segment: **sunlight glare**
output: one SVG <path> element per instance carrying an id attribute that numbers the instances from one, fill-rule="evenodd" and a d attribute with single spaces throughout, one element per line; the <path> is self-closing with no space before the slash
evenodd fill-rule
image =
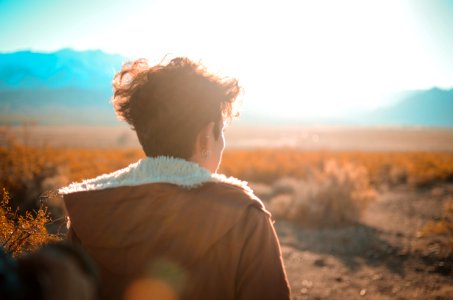
<path id="1" fill-rule="evenodd" d="M 209 1 L 198 0 L 189 2 L 181 1 L 175 10 L 174 5 L 164 1 L 154 3 L 134 16 L 135 26 L 149 29 L 149 36 L 139 30 L 128 32 L 131 42 L 125 52 L 134 55 L 148 56 L 153 63 L 158 63 L 167 53 L 170 57 L 183 55 L 202 61 L 214 71 L 238 78 L 245 90 L 246 106 L 265 114 L 279 114 L 291 117 L 316 115 L 328 117 L 346 111 L 375 108 L 386 104 L 388 95 L 401 90 L 422 86 L 430 87 L 431 82 L 426 82 L 426 71 L 436 76 L 436 67 L 414 30 L 415 22 L 406 1 L 391 1 L 365 2 L 356 0 L 346 1 L 295 1 L 229 2 L 213 3 Z M 410 71 L 415 62 L 423 67 L 424 73 Z M 155 14 L 156 11 L 172 12 L 169 14 Z"/>

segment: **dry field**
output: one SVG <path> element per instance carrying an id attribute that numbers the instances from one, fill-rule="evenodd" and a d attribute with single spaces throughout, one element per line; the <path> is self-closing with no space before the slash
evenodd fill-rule
<path id="1" fill-rule="evenodd" d="M 224 155 L 221 172 L 249 181 L 254 190 L 274 216 L 294 299 L 453 299 L 453 143 L 451 130 L 405 129 L 385 133 L 387 129 L 333 129 L 329 131 L 300 129 L 285 130 L 281 128 L 274 131 L 237 131 L 234 138 L 230 135 L 229 146 Z M 46 199 L 50 211 L 57 220 L 64 215 L 61 204 L 52 191 L 65 184 L 119 169 L 143 157 L 141 151 L 134 147 L 127 129 L 121 129 L 118 136 L 112 138 L 111 128 L 81 132 L 73 128 L 73 134 L 67 129 L 24 128 L 0 132 L 0 187 L 9 190 L 12 204 L 29 210 L 37 207 L 39 200 Z M 46 228 L 53 233 L 65 229 L 55 222 Z M 246 145 L 239 142 L 253 139 L 257 141 Z M 294 144 L 280 142 L 293 139 L 300 141 Z M 260 139 L 265 147 L 256 148 Z M 8 223 L 2 222 L 0 226 L 3 230 Z"/>
<path id="2" fill-rule="evenodd" d="M 400 187 L 380 194 L 365 210 L 359 224 L 347 227 L 316 229 L 297 226 L 285 221 L 277 221 L 277 229 L 283 248 L 283 255 L 293 293 L 293 299 L 453 299 L 453 259 L 452 255 L 453 221 L 453 210 L 447 214 L 442 208 L 452 201 L 453 184 L 441 184 L 429 189 L 417 190 Z M 439 224 L 444 218 L 449 220 L 449 233 L 444 235 L 425 235 L 420 232 L 420 228 L 427 228 L 426 224 Z M 442 243 L 449 239 L 449 244 Z"/>
<path id="3" fill-rule="evenodd" d="M 234 124 L 226 130 L 227 148 L 232 149 L 246 149 L 287 147 L 308 150 L 344 150 L 349 151 L 353 150 L 366 151 L 453 151 L 453 129 L 419 128 L 365 127 L 346 127 L 339 126 L 335 127 L 321 126 L 275 126 L 271 127 L 261 126 L 238 126 Z M 125 125 L 121 126 L 100 127 L 80 126 L 65 126 L 61 127 L 51 126 L 13 127 L 7 129 L 26 143 L 32 145 L 64 146 L 86 148 L 138 148 L 139 146 L 135 133 Z M 0 145 L 4 143 L 0 134 Z"/>

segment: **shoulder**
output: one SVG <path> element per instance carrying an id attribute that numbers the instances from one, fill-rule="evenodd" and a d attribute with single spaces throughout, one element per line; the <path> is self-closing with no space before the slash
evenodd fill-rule
<path id="1" fill-rule="evenodd" d="M 199 192 L 210 198 L 215 198 L 215 202 L 225 206 L 231 207 L 236 209 L 240 208 L 244 209 L 255 208 L 258 213 L 264 213 L 270 217 L 270 213 L 266 210 L 262 201 L 254 194 L 253 190 L 249 187 L 247 182 L 231 177 L 215 174 L 214 181 L 204 183 L 199 189 Z"/>

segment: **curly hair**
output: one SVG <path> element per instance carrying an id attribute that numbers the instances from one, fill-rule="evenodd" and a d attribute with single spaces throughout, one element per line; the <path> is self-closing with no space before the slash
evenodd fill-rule
<path id="1" fill-rule="evenodd" d="M 210 122 L 215 122 L 214 131 L 215 137 L 219 138 L 223 122 L 229 121 L 238 114 L 236 100 L 241 90 L 236 79 L 230 78 L 223 78 L 208 72 L 205 67 L 184 57 L 177 57 L 165 65 L 160 64 L 150 67 L 146 59 L 140 59 L 124 64 L 113 80 L 114 95 L 112 101 L 114 108 L 119 119 L 127 122 L 136 132 L 145 154 L 150 157 L 162 155 L 188 159 L 192 156 L 197 135 Z"/>

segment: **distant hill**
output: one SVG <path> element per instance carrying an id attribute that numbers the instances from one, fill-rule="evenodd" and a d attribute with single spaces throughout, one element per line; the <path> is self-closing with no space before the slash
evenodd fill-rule
<path id="1" fill-rule="evenodd" d="M 120 68 L 125 58 L 119 55 L 107 54 L 99 50 L 85 51 L 76 51 L 69 49 L 63 49 L 59 51 L 51 53 L 40 53 L 28 51 L 21 51 L 17 52 L 0 54 L 0 89 L 38 89 L 49 88 L 53 89 L 70 87 L 84 89 L 99 89 L 110 88 L 110 83 L 114 75 Z"/>
<path id="2" fill-rule="evenodd" d="M 69 49 L 64 49 L 53 53 L 39 53 L 28 51 L 22 51 L 11 53 L 0 53 L 0 124 L 19 124 L 25 120 L 35 120 L 38 124 L 55 125 L 62 125 L 66 124 L 77 125 L 102 125 L 119 124 L 114 115 L 112 106 L 109 102 L 112 94 L 111 83 L 113 76 L 121 67 L 126 58 L 119 55 L 108 54 L 98 50 L 90 51 L 76 51 Z M 299 120 L 302 124 L 313 123 L 322 124 L 367 125 L 453 127 L 453 89 L 447 90 L 434 88 L 429 90 L 411 91 L 400 93 L 391 106 L 353 116 L 338 116 L 337 120 L 314 119 L 308 120 Z M 250 110 L 243 115 L 240 123 L 244 124 L 263 123 L 281 124 L 294 123 L 295 120 L 288 121 L 283 117 L 273 116 L 272 120 L 261 117 Z"/>
<path id="3" fill-rule="evenodd" d="M 112 94 L 111 82 L 114 75 L 126 59 L 119 55 L 107 54 L 99 50 L 89 51 L 76 51 L 69 49 L 64 49 L 53 53 L 39 53 L 27 51 L 0 54 L 0 124 L 17 124 L 25 120 L 34 120 L 38 123 L 48 125 L 71 124 L 100 124 L 104 125 L 117 123 L 109 100 Z"/>
<path id="4" fill-rule="evenodd" d="M 316 117 L 285 120 L 285 118 L 274 116 L 261 117 L 248 111 L 246 116 L 239 121 L 245 124 L 251 124 L 256 123 L 260 124 L 291 125 L 295 124 L 300 125 L 321 125 L 362 126 L 417 127 L 432 127 L 453 128 L 453 89 L 446 89 L 433 88 L 428 90 L 406 91 L 395 94 L 392 98 L 392 103 L 387 106 L 375 110 L 363 111 L 343 115 L 339 114 L 337 116 L 328 118 L 324 117 Z"/>
<path id="5" fill-rule="evenodd" d="M 369 112 L 357 117 L 358 122 L 364 124 L 379 124 L 388 125 L 407 126 L 416 125 L 434 127 L 453 127 L 453 89 L 447 90 L 437 88 L 433 88 L 428 90 L 413 91 L 401 93 L 399 98 L 393 105 Z"/>

